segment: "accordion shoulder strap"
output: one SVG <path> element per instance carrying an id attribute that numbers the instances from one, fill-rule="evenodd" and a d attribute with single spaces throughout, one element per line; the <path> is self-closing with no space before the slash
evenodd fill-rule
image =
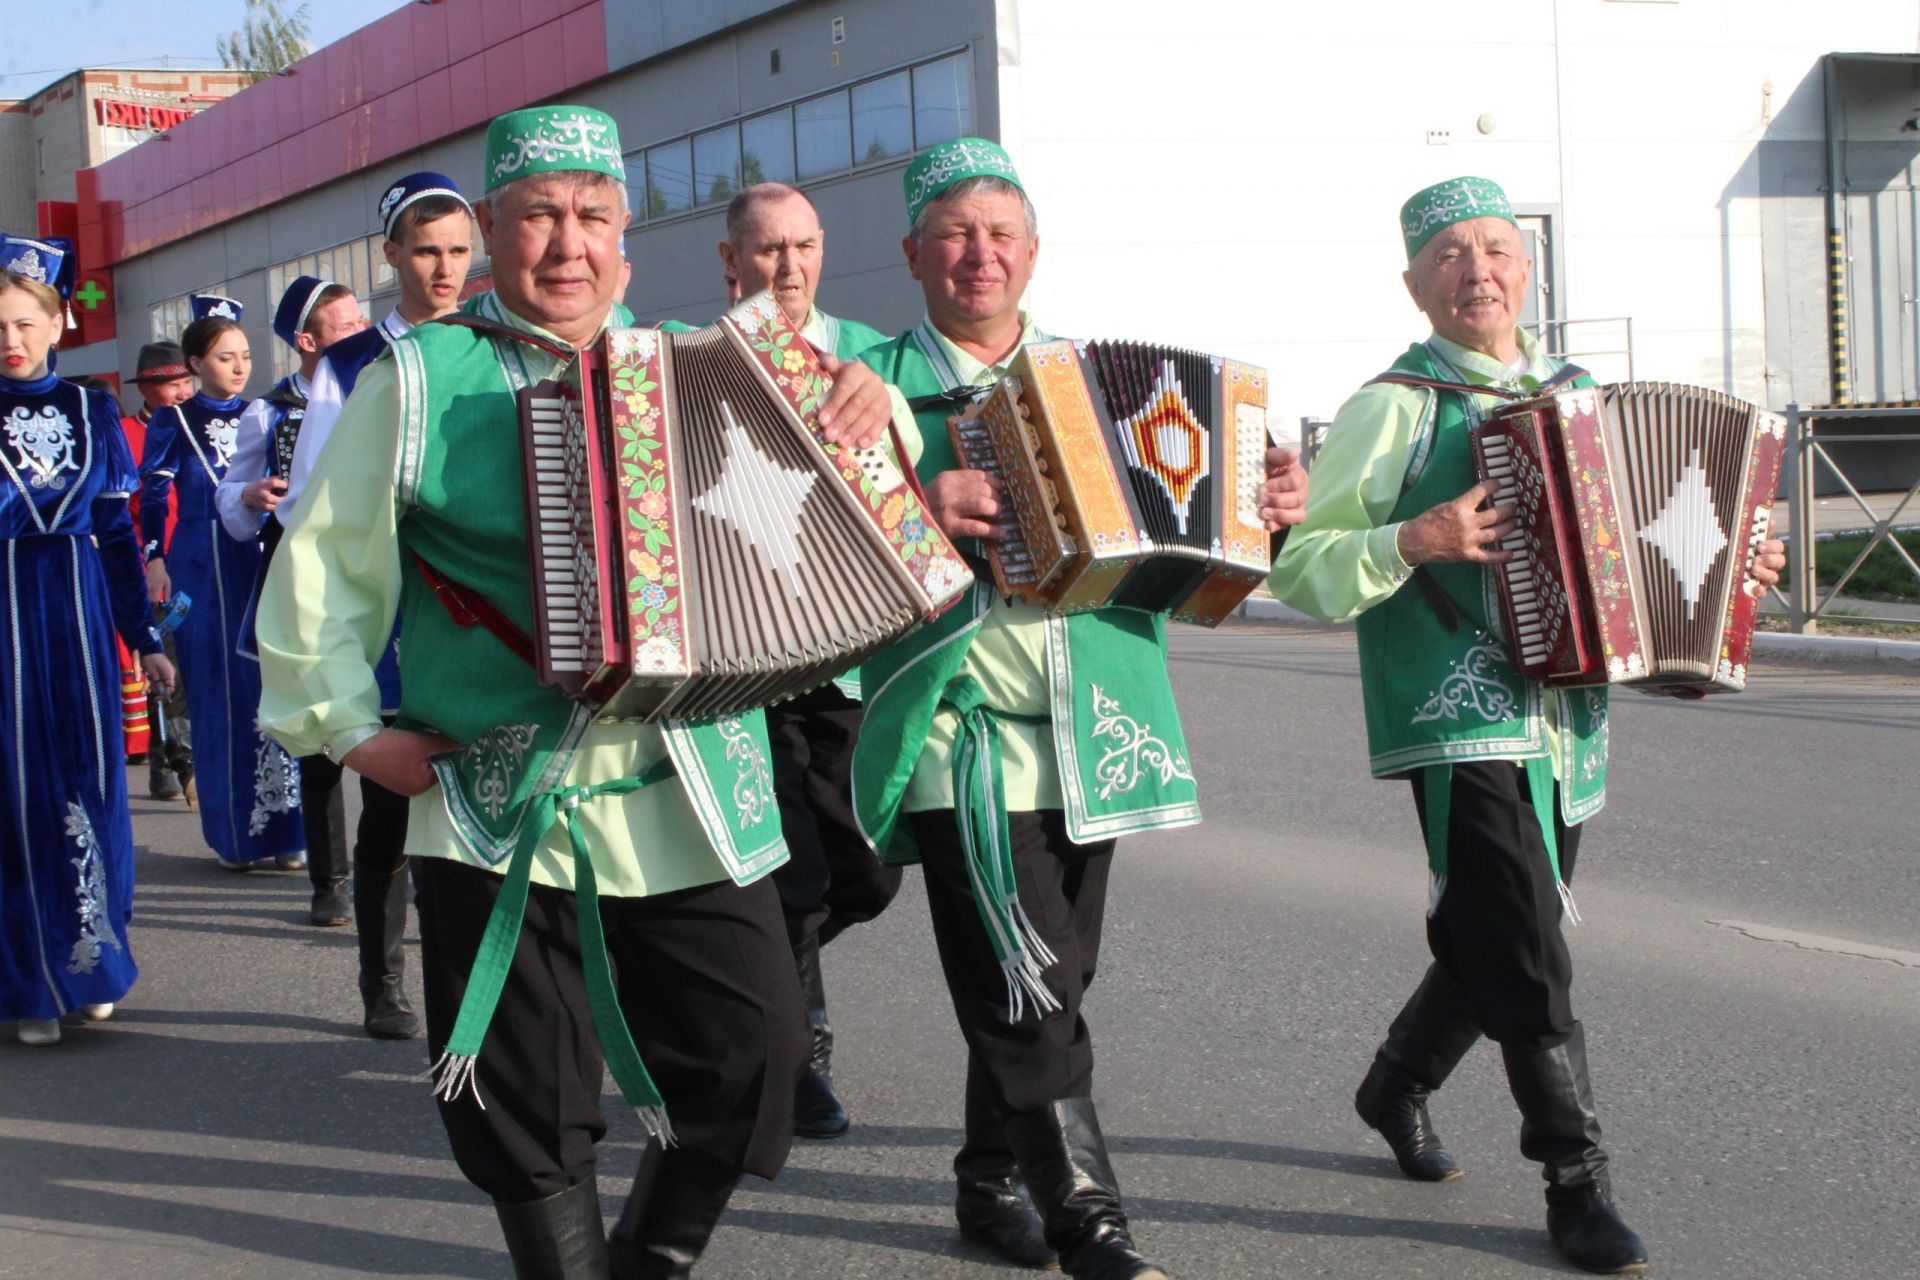
<path id="1" fill-rule="evenodd" d="M 431 566 L 418 552 L 413 552 L 413 558 L 417 568 L 453 621 L 463 627 L 482 626 L 530 666 L 537 666 L 536 650 L 532 638 L 496 607 L 479 594 L 449 579 Z"/>
<path id="2" fill-rule="evenodd" d="M 1389 370 L 1369 380 L 1367 385 L 1389 384 L 1474 395 L 1489 395 L 1510 401 L 1521 401 L 1535 398 L 1586 374 L 1586 370 L 1568 363 L 1542 382 L 1532 391 L 1517 391 L 1490 385 L 1462 383 L 1428 377 L 1396 369 Z"/>
<path id="3" fill-rule="evenodd" d="M 543 338 L 535 334 L 464 312 L 455 312 L 435 319 L 432 323 L 448 324 L 466 328 L 494 337 L 507 339 L 540 349 L 560 359 L 571 360 L 578 354 L 572 347 Z"/>

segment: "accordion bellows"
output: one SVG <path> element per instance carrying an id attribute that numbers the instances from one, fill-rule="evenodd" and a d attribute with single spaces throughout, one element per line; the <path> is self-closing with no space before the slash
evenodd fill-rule
<path id="1" fill-rule="evenodd" d="M 595 708 L 600 718 L 691 719 L 732 714 L 797 695 L 842 674 L 938 611 L 972 584 L 972 574 L 927 515 L 889 441 L 858 451 L 823 443 L 815 419 L 832 381 L 768 295 L 760 295 L 708 328 L 682 335 L 642 329 L 612 329 L 558 380 L 520 393 L 539 669 L 543 681 Z"/>
<path id="2" fill-rule="evenodd" d="M 1258 492 L 1265 475 L 1267 379 L 1264 369 L 1202 353 L 1138 343 L 1051 341 L 1026 345 L 989 395 L 948 424 L 961 465 L 1000 476 L 1011 508 L 1003 537 L 988 544 L 988 558 L 1000 592 L 1066 614 L 1115 605 L 1170 612 L 1175 620 L 1212 626 L 1231 614 L 1271 570 L 1270 538 L 1258 516 Z"/>
<path id="3" fill-rule="evenodd" d="M 1646 692 L 1687 695 L 1744 689 L 1762 589 L 1752 573 L 1759 548 L 1768 536 L 1784 446 L 1784 424 L 1777 416 L 1718 391 L 1663 383 L 1626 383 L 1576 390 L 1503 406 L 1472 432 L 1478 474 L 1499 484 L 1499 500 L 1517 503 L 1517 526 L 1501 545 L 1516 554 L 1492 571 L 1516 668 L 1522 675 L 1554 685 L 1626 684 Z"/>

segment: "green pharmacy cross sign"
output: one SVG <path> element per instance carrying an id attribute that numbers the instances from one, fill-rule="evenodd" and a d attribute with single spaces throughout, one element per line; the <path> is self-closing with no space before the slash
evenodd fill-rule
<path id="1" fill-rule="evenodd" d="M 96 279 L 88 278 L 73 295 L 74 300 L 80 303 L 89 311 L 96 310 L 101 302 L 108 297 L 107 292 Z"/>

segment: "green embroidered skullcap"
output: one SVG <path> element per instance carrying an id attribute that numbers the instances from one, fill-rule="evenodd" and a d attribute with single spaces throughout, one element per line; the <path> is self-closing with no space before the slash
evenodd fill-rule
<path id="1" fill-rule="evenodd" d="M 1437 232 L 1454 223 L 1482 217 L 1496 217 L 1517 225 L 1503 189 L 1491 180 L 1473 176 L 1461 176 L 1432 185 L 1416 193 L 1403 204 L 1399 215 L 1409 261 Z"/>
<path id="2" fill-rule="evenodd" d="M 967 179 L 985 176 L 999 178 L 1024 191 L 1011 157 L 998 143 L 976 137 L 966 137 L 937 144 L 916 156 L 905 172 L 904 181 L 909 226 L 915 222 L 924 208 L 950 186 Z"/>
<path id="3" fill-rule="evenodd" d="M 624 183 L 626 174 L 616 123 L 608 114 L 584 106 L 554 105 L 515 110 L 495 118 L 489 126 L 486 148 L 486 189 L 488 194 L 519 178 L 551 172 L 578 171 L 604 174 Z"/>

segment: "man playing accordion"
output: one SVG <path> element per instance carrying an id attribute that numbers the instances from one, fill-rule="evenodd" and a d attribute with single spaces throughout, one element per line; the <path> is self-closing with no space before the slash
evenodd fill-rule
<path id="1" fill-rule="evenodd" d="M 1606 688 L 1547 688 L 1517 675 L 1488 608 L 1488 567 L 1509 558 L 1497 545 L 1513 528 L 1514 510 L 1489 483 L 1476 483 L 1468 436 L 1502 391 L 1530 394 L 1592 379 L 1552 358 L 1517 324 L 1532 265 L 1503 191 L 1489 180 L 1464 176 L 1419 191 L 1401 209 L 1407 288 L 1434 331 L 1396 360 L 1390 380 L 1371 381 L 1341 407 L 1316 464 L 1308 515 L 1275 563 L 1273 593 L 1292 606 L 1332 622 L 1356 618 L 1372 771 L 1376 777 L 1409 779 L 1426 842 L 1433 886 L 1426 928 L 1434 962 L 1390 1029 L 1355 1099 L 1359 1115 L 1386 1138 L 1408 1177 L 1441 1182 L 1461 1175 L 1429 1121 L 1426 1101 L 1483 1033 L 1500 1045 L 1511 1090 L 1522 1114 L 1521 1151 L 1543 1165 L 1552 1242 L 1574 1264 L 1602 1274 L 1643 1270 L 1647 1251 L 1614 1206 L 1589 1082 L 1583 1030 L 1571 1007 L 1571 960 L 1561 926 L 1584 821 L 1603 804 L 1608 737 Z M 1771 586 L 1786 561 L 1778 541 L 1762 546 L 1754 575 Z"/>

